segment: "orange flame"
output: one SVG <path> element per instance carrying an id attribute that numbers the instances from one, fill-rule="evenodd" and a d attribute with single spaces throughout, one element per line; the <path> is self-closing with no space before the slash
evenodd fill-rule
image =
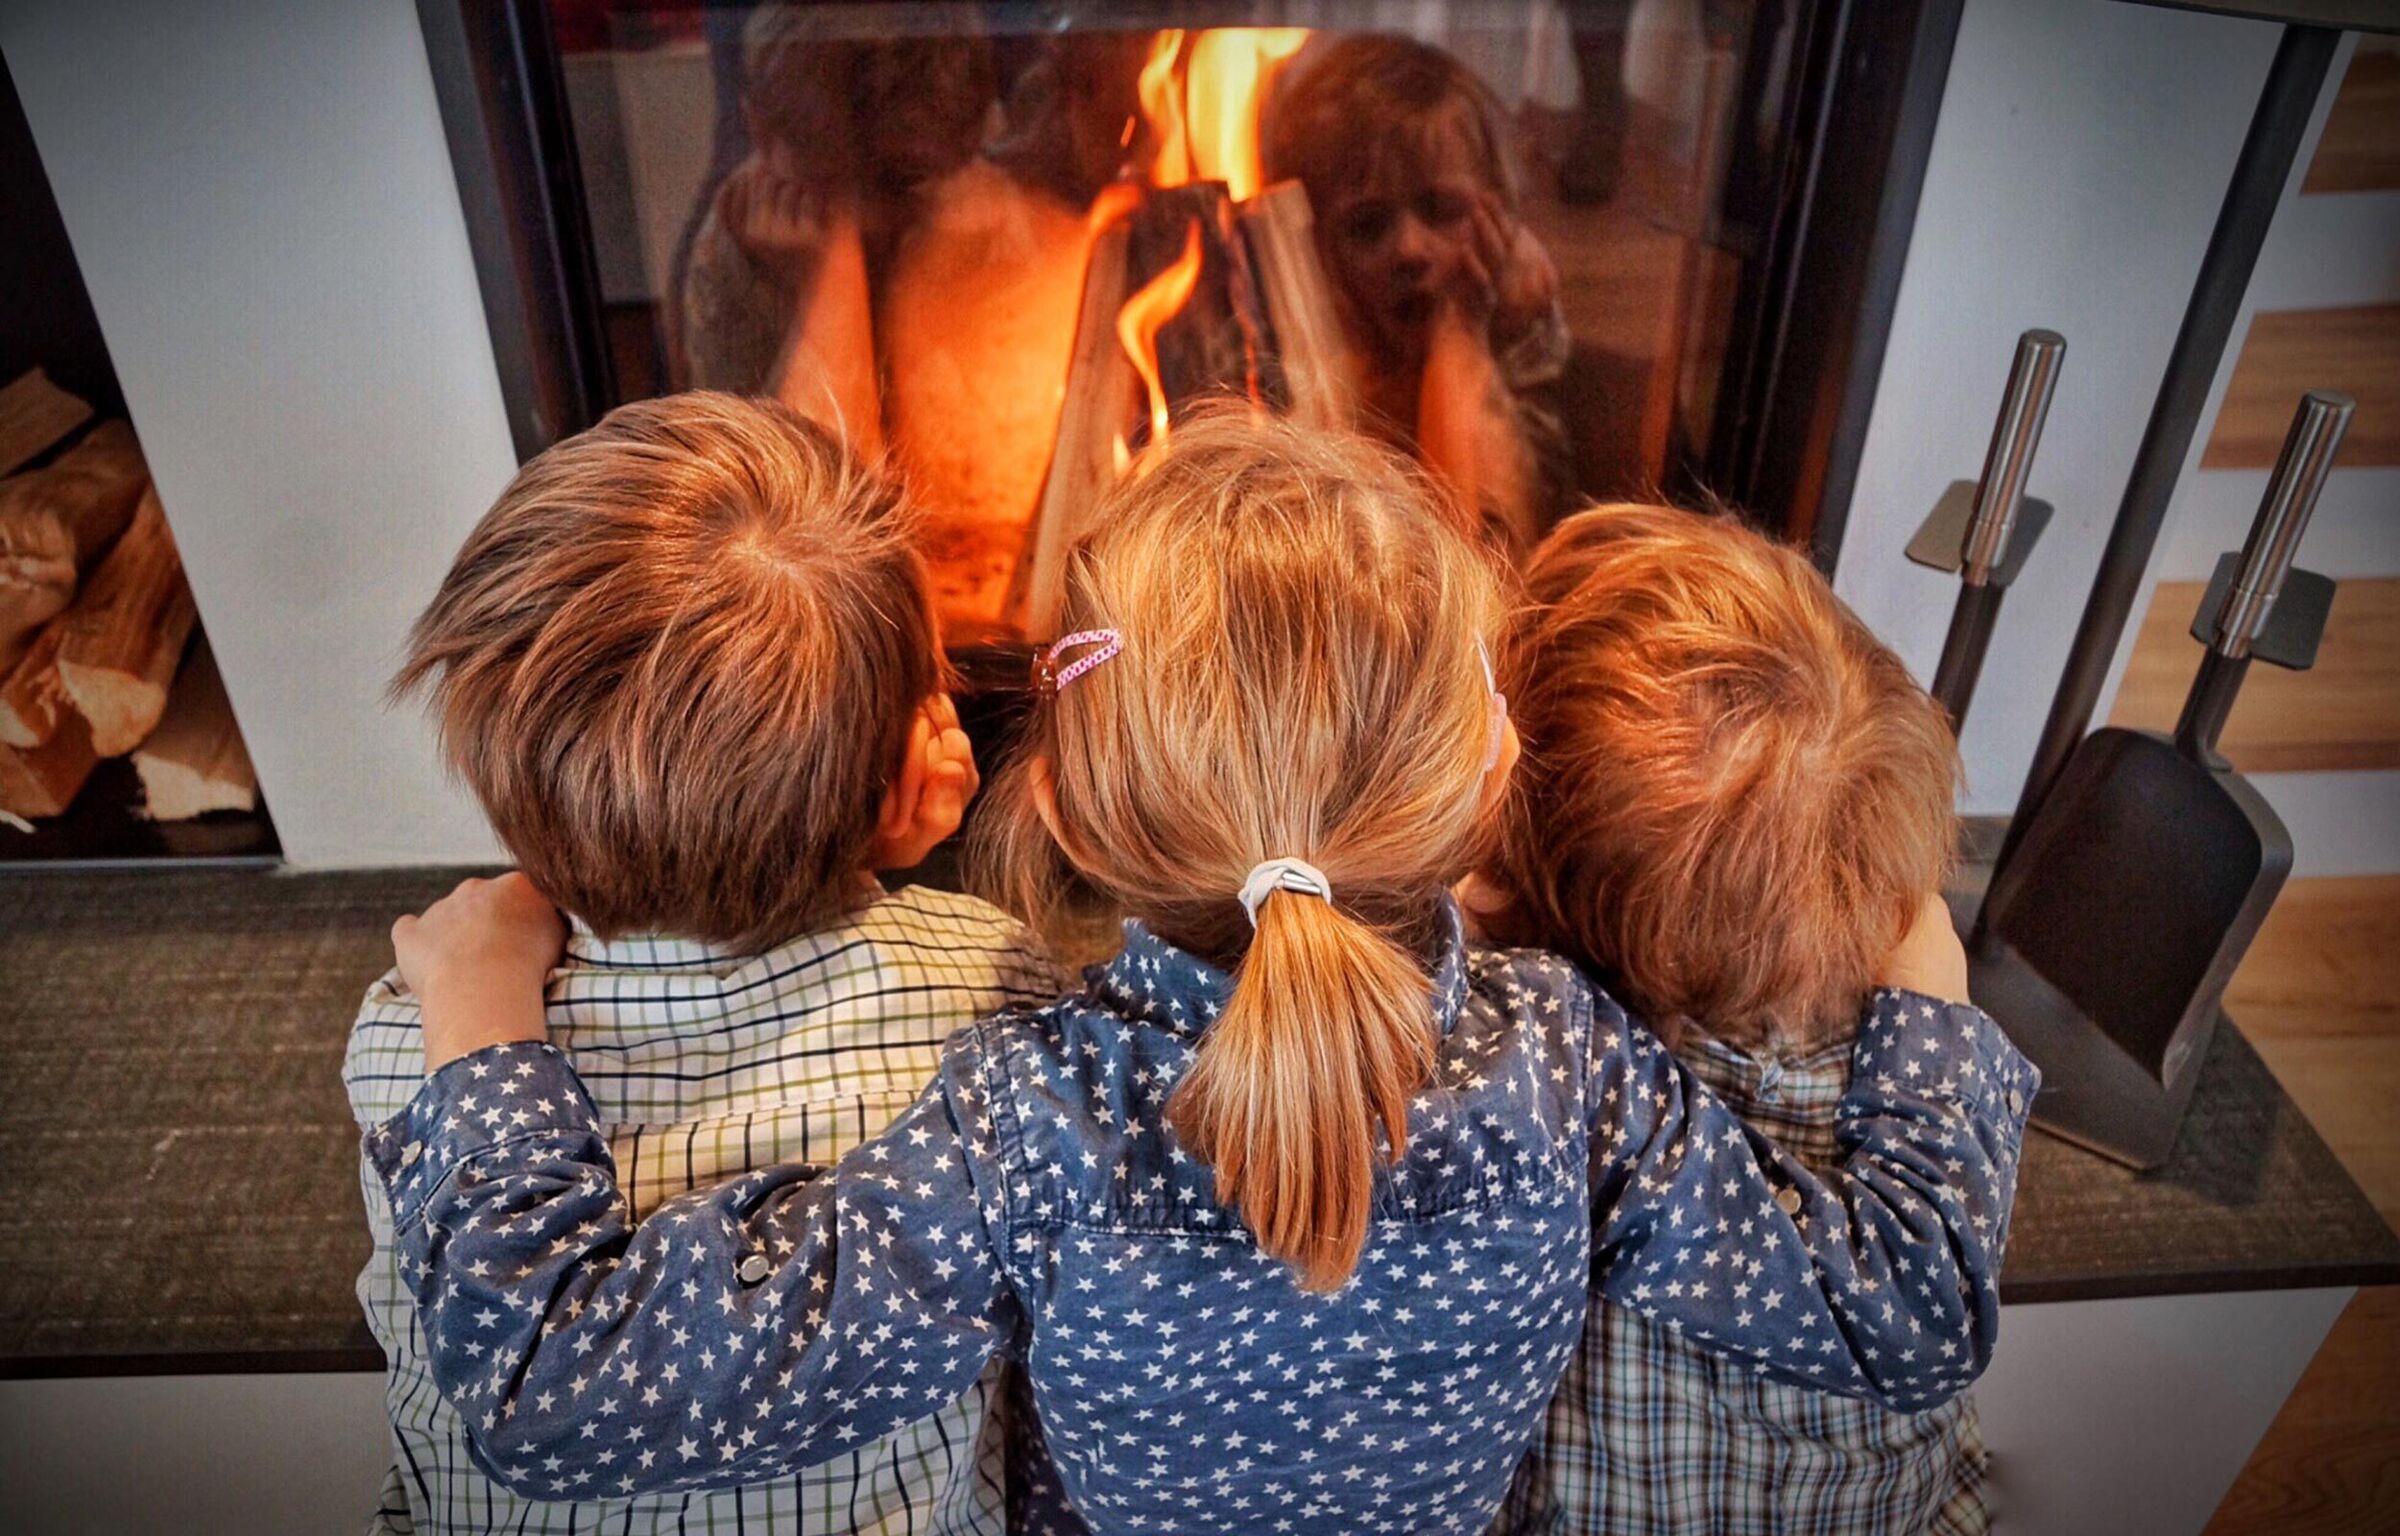
<path id="1" fill-rule="evenodd" d="M 1202 265 L 1202 233 L 1198 218 L 1188 222 L 1187 236 L 1181 256 L 1132 295 L 1119 311 L 1117 326 L 1120 342 L 1146 387 L 1149 400 L 1153 442 L 1164 441 L 1169 429 L 1169 410 L 1156 349 L 1156 338 L 1163 325 L 1183 308 L 1195 289 Z"/>
<path id="2" fill-rule="evenodd" d="M 1262 189 L 1264 181 L 1259 131 L 1261 111 L 1274 69 L 1300 50 L 1310 36 L 1307 28 L 1219 28 L 1201 32 L 1190 45 L 1185 69 L 1190 152 L 1197 179 L 1224 181 L 1234 202 L 1248 201 Z"/>
<path id="3" fill-rule="evenodd" d="M 1235 202 L 1247 201 L 1264 186 L 1259 127 L 1263 99 L 1276 69 L 1306 45 L 1309 28 L 1213 28 L 1194 33 L 1172 28 L 1157 34 L 1138 79 L 1137 99 L 1157 142 L 1149 173 L 1152 184 L 1164 187 L 1185 185 L 1195 180 L 1223 180 Z"/>
<path id="4" fill-rule="evenodd" d="M 1150 185 L 1176 188 L 1200 180 L 1222 181 L 1235 202 L 1255 197 L 1264 184 L 1259 125 L 1263 101 L 1276 69 L 1304 46 L 1310 34 L 1306 28 L 1218 28 L 1192 32 L 1170 28 L 1156 34 L 1136 85 L 1141 111 L 1156 143 L 1147 174 Z M 1194 293 L 1202 266 L 1201 228 L 1192 220 L 1181 257 L 1137 291 L 1119 310 L 1118 338 L 1147 390 L 1153 443 L 1163 441 L 1169 433 L 1169 410 L 1156 349 L 1157 334 Z M 1086 228 L 1095 236 L 1140 202 L 1140 187 L 1120 182 L 1104 190 L 1089 211 Z M 1124 468 L 1130 452 L 1121 438 L 1116 444 L 1119 470 Z"/>
<path id="5" fill-rule="evenodd" d="M 1178 66 L 1186 33 L 1181 29 L 1166 29 L 1154 37 L 1149 56 L 1138 76 L 1137 93 L 1143 114 L 1158 140 L 1149 178 L 1159 186 L 1182 186 L 1192 180 L 1192 165 L 1186 121 L 1184 81 Z"/>

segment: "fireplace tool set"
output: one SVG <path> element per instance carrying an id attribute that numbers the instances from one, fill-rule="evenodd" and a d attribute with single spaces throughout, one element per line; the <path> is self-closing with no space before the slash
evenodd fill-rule
<path id="1" fill-rule="evenodd" d="M 2261 795 L 2216 752 L 2217 739 L 2252 660 L 2299 670 L 2313 665 L 2335 584 L 2291 564 L 2354 407 L 2347 397 L 2318 390 L 2302 399 L 2243 550 L 2221 558 L 2191 631 L 2206 649 L 2173 735 L 2109 728 L 2087 734 L 2252 272 L 2340 38 L 2331 25 L 2286 26 L 2213 230 L 2020 801 L 1968 940 L 1972 993 L 2045 1074 L 2032 1118 L 2055 1133 L 2139 1169 L 2167 1162 L 2217 1024 L 2224 990 L 2292 867 L 2292 839 Z M 2064 349 L 2056 334 L 2035 330 L 2022 337 L 1981 482 L 1952 487 L 1909 549 L 1920 562 L 1962 572 L 1964 583 L 1933 691 L 1955 721 L 1963 718 L 2001 600 L 2048 519 L 2048 508 L 2021 495 Z"/>

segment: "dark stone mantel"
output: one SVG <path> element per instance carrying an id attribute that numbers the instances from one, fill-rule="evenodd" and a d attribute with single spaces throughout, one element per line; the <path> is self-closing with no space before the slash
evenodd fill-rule
<path id="1" fill-rule="evenodd" d="M 339 1078 L 346 1028 L 365 985 L 387 965 L 389 922 L 447 890 L 459 870 L 305 873 L 137 870 L 0 875 L 0 1254 L 0 1376 L 380 1368 L 351 1289 L 368 1249 L 356 1180 L 355 1135 Z M 2236 1030 L 2220 1030 L 2174 1160 L 2142 1176 L 2042 1134 L 2029 1138 L 2002 1293 L 2012 1303 L 2400 1281 L 2400 1238 L 2395 1238 Z"/>

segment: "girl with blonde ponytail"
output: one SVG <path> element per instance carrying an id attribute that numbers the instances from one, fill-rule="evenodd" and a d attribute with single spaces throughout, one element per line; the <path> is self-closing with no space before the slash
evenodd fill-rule
<path id="1" fill-rule="evenodd" d="M 1238 1210 L 1263 1250 L 1291 1264 L 1308 1290 L 1331 1290 L 1352 1275 L 1369 1228 L 1376 1170 L 1406 1153 L 1409 1099 L 1425 1085 L 1435 1057 L 1428 959 L 1439 947 L 1443 891 L 1472 864 L 1515 749 L 1481 657 L 1505 617 L 1498 578 L 1480 555 L 1433 516 L 1408 470 L 1365 442 L 1260 426 L 1229 414 L 1195 419 L 1104 516 L 1067 565 L 1062 629 L 1112 635 L 1123 656 L 1045 694 L 1040 746 L 999 782 L 981 820 L 994 882 L 1022 912 L 1053 911 L 1071 865 L 1113 907 L 1140 916 L 1160 938 L 1232 971 L 1233 984 L 1198 1059 L 1167 1102 L 1167 1119 L 1185 1148 L 1213 1168 L 1215 1199 Z"/>
<path id="2" fill-rule="evenodd" d="M 1051 920 L 1093 903 L 1125 916 L 1121 946 L 1068 998 L 984 1020 L 950 1039 L 937 1080 L 889 1129 L 826 1169 L 794 1164 L 668 1204 L 633 1224 L 571 1071 L 521 1032 L 451 1063 L 374 1145 L 427 1307 L 429 1349 L 496 1475 L 551 1479 L 586 1455 L 587 1389 L 648 1438 L 606 1470 L 612 1492 L 692 1488 L 781 1474 L 898 1428 L 970 1387 L 995 1352 L 1023 1361 L 1036 1413 L 1018 1416 L 1015 1530 L 1483 1532 L 1601 1295 L 1778 1377 L 1909 1408 L 1953 1396 L 1989 1357 L 1997 1270 L 2029 1071 L 1980 1013 L 1886 992 L 1860 1045 L 1838 1132 L 1850 1152 L 1825 1176 L 1782 1156 L 1566 963 L 1534 951 L 1470 950 L 1449 888 L 1479 860 L 1517 750 L 1485 657 L 1503 619 L 1502 582 L 1409 473 L 1376 448 L 1235 417 L 1186 421 L 1116 489 L 1067 563 L 1062 634 L 1036 661 L 1036 711 L 981 820 L 976 865 L 1019 912 Z M 518 1412 L 528 1391 L 586 1407 Z M 471 973 L 507 936 L 475 934 Z"/>

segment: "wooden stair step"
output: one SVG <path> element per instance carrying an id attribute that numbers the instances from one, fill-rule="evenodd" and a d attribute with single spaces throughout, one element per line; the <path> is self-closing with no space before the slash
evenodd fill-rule
<path id="1" fill-rule="evenodd" d="M 2400 189 L 2400 41 L 2382 37 L 2362 37 L 2342 82 L 2302 188 L 2303 195 L 2362 192 Z"/>
<path id="2" fill-rule="evenodd" d="M 2295 880 L 2286 886 L 2228 990 L 2226 1007 L 2295 1102 L 2385 1216 L 2400 1225 L 2400 1126 L 2388 1109 L 2400 1085 L 2400 876 Z M 2365 1532 L 2390 1530 L 2394 1467 L 2400 1463 L 2400 1420 L 2390 1409 L 2400 1398 L 2400 1287 L 2362 1289 L 2340 1318 L 2206 1529 L 2206 1536 L 2259 1536 L 2290 1531 Z"/>
<path id="3" fill-rule="evenodd" d="M 2270 469 L 2277 458 L 2301 396 L 2311 389 L 2334 389 L 2352 395 L 2358 407 L 2338 454 L 2337 467 L 2360 468 L 2400 464 L 2400 303 L 2324 309 L 2262 311 L 2253 318 L 2202 459 L 2202 469 Z"/>
<path id="4" fill-rule="evenodd" d="M 2251 667 L 2219 746 L 2233 764 L 2247 773 L 2400 769 L 2400 579 L 2342 581 L 2338 590 L 2316 666 L 2299 674 L 2263 664 Z M 2111 717 L 2111 724 L 2162 731 L 2172 730 L 2203 651 L 2188 631 L 2205 589 L 2200 582 L 2166 582 L 2156 588 Z"/>

